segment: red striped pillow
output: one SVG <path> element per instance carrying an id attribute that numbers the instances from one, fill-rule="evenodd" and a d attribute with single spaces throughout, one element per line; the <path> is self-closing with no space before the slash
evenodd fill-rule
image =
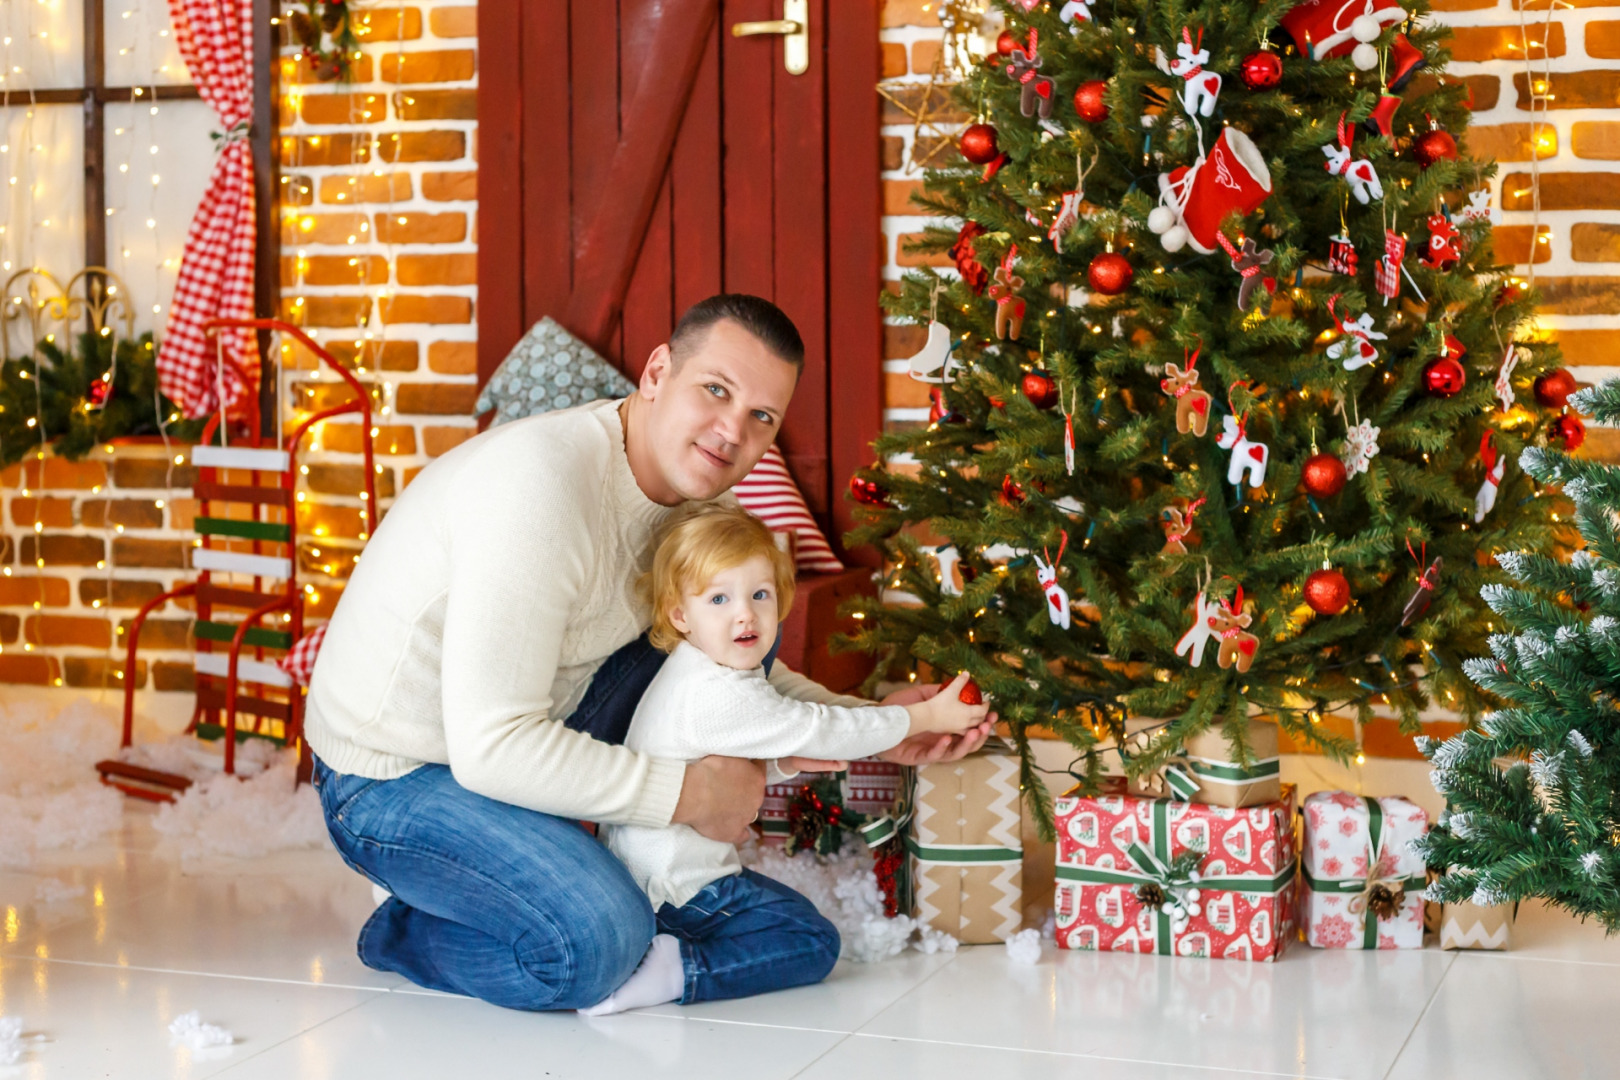
<path id="1" fill-rule="evenodd" d="M 801 572 L 836 573 L 845 569 L 812 516 L 800 490 L 787 468 L 784 456 L 774 443 L 750 473 L 733 487 L 732 492 L 744 508 L 764 521 L 773 531 L 795 533 L 797 566 Z"/>

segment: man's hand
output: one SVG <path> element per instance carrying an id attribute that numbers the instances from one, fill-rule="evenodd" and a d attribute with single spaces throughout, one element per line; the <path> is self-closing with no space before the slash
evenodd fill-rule
<path id="1" fill-rule="evenodd" d="M 704 836 L 725 843 L 738 843 L 747 835 L 749 826 L 757 817 L 763 801 L 766 773 L 764 763 L 744 759 L 711 755 L 687 766 L 679 799 L 671 823 L 688 825 Z"/>
<path id="2" fill-rule="evenodd" d="M 912 766 L 958 760 L 980 748 L 993 730 L 997 717 L 993 712 L 987 715 L 983 723 L 958 735 L 919 734 L 908 738 L 896 746 L 878 755 L 881 760 L 907 766 Z M 924 701 L 936 695 L 941 688 L 939 684 L 910 685 L 882 699 L 882 705 L 909 705 Z"/>
<path id="3" fill-rule="evenodd" d="M 778 760 L 778 766 L 781 771 L 788 774 L 811 772 L 842 772 L 848 769 L 850 763 L 846 760 L 821 759 L 802 757 L 789 757 Z"/>

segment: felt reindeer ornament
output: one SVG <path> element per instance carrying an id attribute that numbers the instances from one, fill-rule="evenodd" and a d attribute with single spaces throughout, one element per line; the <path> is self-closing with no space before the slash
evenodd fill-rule
<path id="1" fill-rule="evenodd" d="M 1265 444 L 1249 439 L 1246 432 L 1247 413 L 1242 418 L 1230 413 L 1223 417 L 1223 431 L 1217 438 L 1217 446 L 1232 451 L 1227 477 L 1228 482 L 1240 487 L 1247 473 L 1250 487 L 1257 488 L 1264 484 L 1266 470 L 1269 459 L 1269 449 Z"/>
<path id="2" fill-rule="evenodd" d="M 1241 278 L 1237 300 L 1238 311 L 1249 311 L 1255 287 L 1265 284 L 1268 292 L 1275 290 L 1275 280 L 1261 277 L 1261 269 L 1273 261 L 1274 253 L 1271 249 L 1259 249 L 1252 238 L 1244 237 L 1241 242 L 1241 249 L 1234 246 L 1224 233 L 1217 233 L 1217 238 L 1230 258 L 1233 269 L 1239 272 Z"/>
<path id="3" fill-rule="evenodd" d="M 1441 556 L 1437 556 L 1423 571 L 1418 582 L 1416 589 L 1405 605 L 1400 625 L 1404 628 L 1421 619 L 1427 612 L 1432 602 L 1434 592 L 1438 585 L 1443 561 Z M 1421 567 L 1426 557 L 1426 540 L 1423 544 L 1422 555 L 1413 549 L 1409 538 L 1406 545 L 1415 562 Z"/>
<path id="4" fill-rule="evenodd" d="M 1219 612 L 1219 605 L 1207 598 L 1205 591 L 1201 589 L 1196 596 L 1194 618 L 1191 626 L 1178 641 L 1175 650 L 1177 656 L 1186 656 L 1191 667 L 1200 667 L 1206 645 L 1215 637 L 1214 620 Z"/>
<path id="5" fill-rule="evenodd" d="M 1022 85 L 1020 104 L 1022 116 L 1029 117 L 1037 115 L 1042 121 L 1050 118 L 1052 112 L 1054 84 L 1050 78 L 1039 73 L 1044 60 L 1037 54 L 1038 30 L 1032 27 L 1029 31 L 1026 45 L 1022 48 L 1014 47 L 1008 55 L 1008 63 L 1005 69 L 1007 75 Z"/>
<path id="6" fill-rule="evenodd" d="M 1480 455 L 1485 467 L 1485 476 L 1476 496 L 1475 511 L 1475 523 L 1481 523 L 1494 507 L 1501 482 L 1504 476 L 1506 460 L 1500 453 L 1494 443 L 1494 431 L 1488 429 L 1482 436 L 1480 447 Z"/>
<path id="7" fill-rule="evenodd" d="M 1182 104 L 1189 117 L 1212 117 L 1222 84 L 1222 76 L 1204 69 L 1210 58 L 1210 52 L 1202 47 L 1203 28 L 1199 28 L 1196 44 L 1190 30 L 1184 26 L 1181 31 L 1182 42 L 1176 45 L 1177 58 L 1168 62 L 1167 69 L 1169 73 L 1183 79 Z"/>
<path id="8" fill-rule="evenodd" d="M 1165 544 L 1159 554 L 1179 554 L 1184 555 L 1188 553 L 1185 543 L 1192 531 L 1194 518 L 1198 510 L 1206 501 L 1204 497 L 1200 497 L 1184 508 L 1173 505 L 1164 507 L 1161 511 L 1161 525 L 1165 533 Z"/>
<path id="9" fill-rule="evenodd" d="M 1091 9 L 1094 0 L 1066 0 L 1059 11 L 1059 17 L 1062 22 L 1069 27 L 1071 34 L 1080 34 L 1080 23 L 1092 21 L 1093 16 Z"/>
<path id="10" fill-rule="evenodd" d="M 990 297 L 996 301 L 997 307 L 995 327 L 997 339 L 1018 341 L 1026 311 L 1026 302 L 1017 295 L 1017 290 L 1023 287 L 1025 280 L 1013 271 L 1018 248 L 1015 243 L 1009 250 L 994 274 L 994 281 L 989 290 Z"/>
<path id="11" fill-rule="evenodd" d="M 1372 316 L 1368 312 L 1352 320 L 1348 313 L 1341 315 L 1336 305 L 1342 295 L 1337 293 L 1328 299 L 1329 313 L 1344 336 L 1328 347 L 1327 355 L 1330 359 L 1341 360 L 1345 371 L 1354 371 L 1377 360 L 1379 355 L 1377 349 L 1371 342 L 1378 340 L 1387 340 L 1387 334 L 1373 330 Z"/>
<path id="12" fill-rule="evenodd" d="M 1165 365 L 1165 376 L 1160 383 L 1162 391 L 1174 399 L 1176 407 L 1176 423 L 1178 433 L 1203 437 L 1206 433 L 1212 395 L 1198 387 L 1199 372 L 1195 369 L 1200 349 L 1194 349 L 1186 354 L 1185 370 L 1180 369 L 1172 362 Z"/>
<path id="13" fill-rule="evenodd" d="M 1235 665 L 1238 672 L 1243 675 L 1249 671 L 1259 643 L 1258 637 L 1246 629 L 1252 623 L 1252 616 L 1243 610 L 1243 590 L 1239 585 L 1234 601 L 1228 602 L 1223 600 L 1210 620 L 1211 629 L 1220 640 L 1216 662 L 1223 669 L 1231 668 Z"/>
<path id="14" fill-rule="evenodd" d="M 1328 159 L 1325 166 L 1330 175 L 1343 177 L 1350 186 L 1352 193 L 1360 204 L 1367 205 L 1374 199 L 1383 199 L 1383 190 L 1375 170 L 1369 159 L 1352 159 L 1353 127 L 1347 127 L 1345 114 L 1341 114 L 1337 127 L 1337 145 L 1331 144 L 1324 145 L 1321 149 Z"/>
<path id="15" fill-rule="evenodd" d="M 1064 529 L 1061 533 L 1060 549 L 1056 560 L 1051 560 L 1049 549 L 1043 549 L 1046 559 L 1038 555 L 1031 555 L 1036 566 L 1038 579 L 1048 602 L 1047 612 L 1052 623 L 1065 630 L 1070 629 L 1072 620 L 1070 599 L 1065 589 L 1057 583 L 1057 572 L 1068 543 L 1068 533 Z"/>
<path id="16" fill-rule="evenodd" d="M 1519 359 L 1519 350 L 1516 344 L 1510 343 L 1505 349 L 1494 384 L 1494 393 L 1500 402 L 1503 413 L 1509 411 L 1515 403 L 1516 395 L 1511 380 Z"/>

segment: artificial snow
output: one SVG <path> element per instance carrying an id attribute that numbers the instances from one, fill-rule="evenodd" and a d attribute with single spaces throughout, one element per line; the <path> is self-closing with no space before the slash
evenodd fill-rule
<path id="1" fill-rule="evenodd" d="M 122 817 L 122 795 L 99 782 L 93 763 L 116 752 L 120 733 L 118 716 L 109 708 L 78 700 L 58 709 L 40 701 L 0 705 L 0 820 L 7 824 L 0 832 L 0 869 L 30 868 L 43 853 L 85 847 L 118 828 Z"/>
<path id="2" fill-rule="evenodd" d="M 194 1050 L 199 1050 L 232 1045 L 235 1041 L 234 1035 L 223 1027 L 202 1022 L 199 1010 L 180 1015 L 167 1026 L 174 1042 Z"/>
<path id="3" fill-rule="evenodd" d="M 39 1034 L 31 1035 L 24 1035 L 24 1023 L 21 1017 L 0 1017 L 0 1067 L 12 1066 L 20 1063 L 28 1048 L 46 1041 L 45 1036 Z"/>
<path id="4" fill-rule="evenodd" d="M 154 828 L 176 847 L 183 859 L 220 855 L 248 859 L 284 850 L 324 847 L 329 841 L 321 807 L 313 787 L 296 784 L 297 752 L 277 748 L 261 740 L 249 740 L 237 748 L 237 777 L 218 772 L 194 783 L 173 802 L 162 807 L 154 820 Z"/>
<path id="5" fill-rule="evenodd" d="M 1039 962 L 1042 952 L 1041 930 L 1031 928 L 1023 930 L 1014 935 L 1006 941 L 1006 950 L 1009 961 L 1015 964 L 1026 965 L 1034 965 Z"/>

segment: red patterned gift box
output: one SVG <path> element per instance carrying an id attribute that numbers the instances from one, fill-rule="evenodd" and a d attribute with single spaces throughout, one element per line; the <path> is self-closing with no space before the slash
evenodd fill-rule
<path id="1" fill-rule="evenodd" d="M 899 791 L 901 780 L 901 766 L 888 762 L 870 758 L 852 761 L 841 783 L 845 812 L 877 817 L 890 813 Z M 784 783 L 767 786 L 759 818 L 759 825 L 762 843 L 782 845 L 788 834 L 788 812 L 791 801 L 805 784 L 817 779 L 839 774 L 803 773 Z"/>
<path id="2" fill-rule="evenodd" d="M 1422 948 L 1425 865 L 1409 845 L 1428 830 L 1427 812 L 1400 797 L 1369 798 L 1342 791 L 1315 792 L 1305 800 L 1300 917 L 1307 943 L 1315 947 L 1365 949 Z"/>
<path id="3" fill-rule="evenodd" d="M 1057 940 L 1059 947 L 1269 961 L 1281 954 L 1293 932 L 1296 857 L 1292 827 L 1293 789 L 1285 784 L 1280 801 L 1242 809 L 1130 796 L 1117 784 L 1098 797 L 1064 796 L 1055 803 L 1057 833 Z"/>

